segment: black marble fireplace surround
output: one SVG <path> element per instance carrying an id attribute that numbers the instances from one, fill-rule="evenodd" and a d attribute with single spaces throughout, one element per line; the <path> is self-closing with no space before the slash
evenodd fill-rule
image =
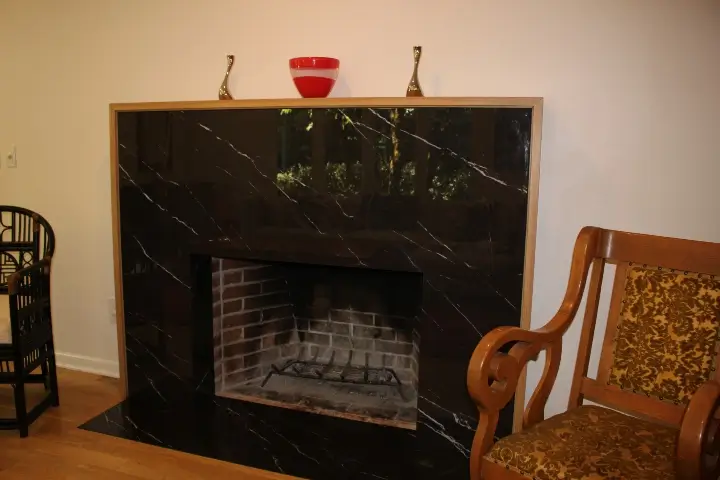
<path id="1" fill-rule="evenodd" d="M 464 385 L 469 357 L 483 334 L 500 325 L 520 325 L 525 259 L 529 199 L 536 193 L 529 175 L 538 159 L 530 156 L 539 137 L 538 100 L 508 100 L 507 107 L 484 106 L 482 99 L 440 108 L 441 99 L 379 99 L 377 107 L 345 107 L 335 99 L 313 103 L 297 99 L 263 108 L 248 102 L 221 103 L 202 109 L 188 105 L 122 107 L 116 110 L 119 218 L 125 333 L 127 399 L 83 425 L 85 429 L 299 477 L 318 479 L 468 479 L 468 456 L 478 415 Z M 302 266 L 316 270 L 341 267 L 346 279 L 385 272 L 415 275 L 418 287 L 410 328 L 417 331 L 416 428 L 400 428 L 216 395 L 218 328 L 217 294 L 213 298 L 215 259 L 268 266 Z M 503 412 L 498 431 L 501 436 L 512 430 L 512 405 Z M 245 306 L 261 326 L 281 317 L 252 312 L 254 303 Z M 252 368 L 249 352 L 227 352 L 243 356 L 238 370 Z M 362 298 L 332 307 L 354 313 Z M 325 327 L 341 333 L 352 327 L 334 324 L 331 310 Z M 298 314 L 285 311 L 286 324 L 297 330 Z M 246 343 L 249 327 L 236 333 Z M 384 341 L 379 333 L 367 343 Z M 263 297 L 260 285 L 252 295 Z M 403 342 L 398 332 L 390 339 Z"/>

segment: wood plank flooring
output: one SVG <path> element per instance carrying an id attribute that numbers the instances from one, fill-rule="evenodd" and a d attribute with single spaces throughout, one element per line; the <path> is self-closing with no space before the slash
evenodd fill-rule
<path id="1" fill-rule="evenodd" d="M 118 402 L 120 398 L 117 380 L 80 372 L 60 370 L 59 375 L 61 407 L 47 411 L 30 428 L 29 438 L 21 439 L 17 431 L 0 431 L 0 479 L 5 480 L 171 480 L 223 479 L 272 480 L 288 479 L 292 477 L 223 462 L 81 430 L 76 427 Z M 14 415 L 12 391 L 9 385 L 0 387 L 0 418 Z M 28 394 L 37 399 L 41 394 L 42 386 L 31 386 Z"/>

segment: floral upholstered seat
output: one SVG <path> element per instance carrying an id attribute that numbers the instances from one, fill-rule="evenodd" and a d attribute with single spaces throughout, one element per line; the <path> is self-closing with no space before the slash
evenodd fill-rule
<path id="1" fill-rule="evenodd" d="M 626 479 L 639 480 L 675 480 L 674 461 L 678 430 L 642 420 L 601 407 L 593 406 L 582 406 L 551 418 L 533 427 L 498 441 L 484 458 L 533 480 L 567 479 L 574 480 Z"/>

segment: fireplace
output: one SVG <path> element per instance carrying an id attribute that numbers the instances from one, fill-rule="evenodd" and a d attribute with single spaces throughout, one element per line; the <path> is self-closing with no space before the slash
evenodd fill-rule
<path id="1" fill-rule="evenodd" d="M 478 416 L 467 392 L 467 362 L 482 336 L 497 326 L 518 326 L 529 311 L 530 275 L 537 189 L 540 101 L 536 99 L 409 99 L 401 98 L 211 102 L 114 107 L 111 119 L 117 261 L 121 375 L 127 380 L 128 398 L 82 426 L 86 429 L 303 478 L 323 479 L 465 479 Z M 511 432 L 515 411 L 510 403 L 498 417 L 498 436 Z"/>
<path id="2" fill-rule="evenodd" d="M 260 263 L 256 261 L 212 258 L 213 331 L 215 388 L 216 395 L 298 410 L 410 429 L 416 428 L 420 337 L 417 329 L 422 295 L 422 274 L 293 263 Z"/>

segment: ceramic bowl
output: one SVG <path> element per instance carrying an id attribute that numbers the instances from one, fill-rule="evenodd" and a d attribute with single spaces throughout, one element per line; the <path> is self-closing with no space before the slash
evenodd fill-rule
<path id="1" fill-rule="evenodd" d="M 289 64 L 291 76 L 300 95 L 305 98 L 323 98 L 328 96 L 335 84 L 338 75 L 340 63 L 338 59 L 326 57 L 299 57 L 290 59 Z"/>

